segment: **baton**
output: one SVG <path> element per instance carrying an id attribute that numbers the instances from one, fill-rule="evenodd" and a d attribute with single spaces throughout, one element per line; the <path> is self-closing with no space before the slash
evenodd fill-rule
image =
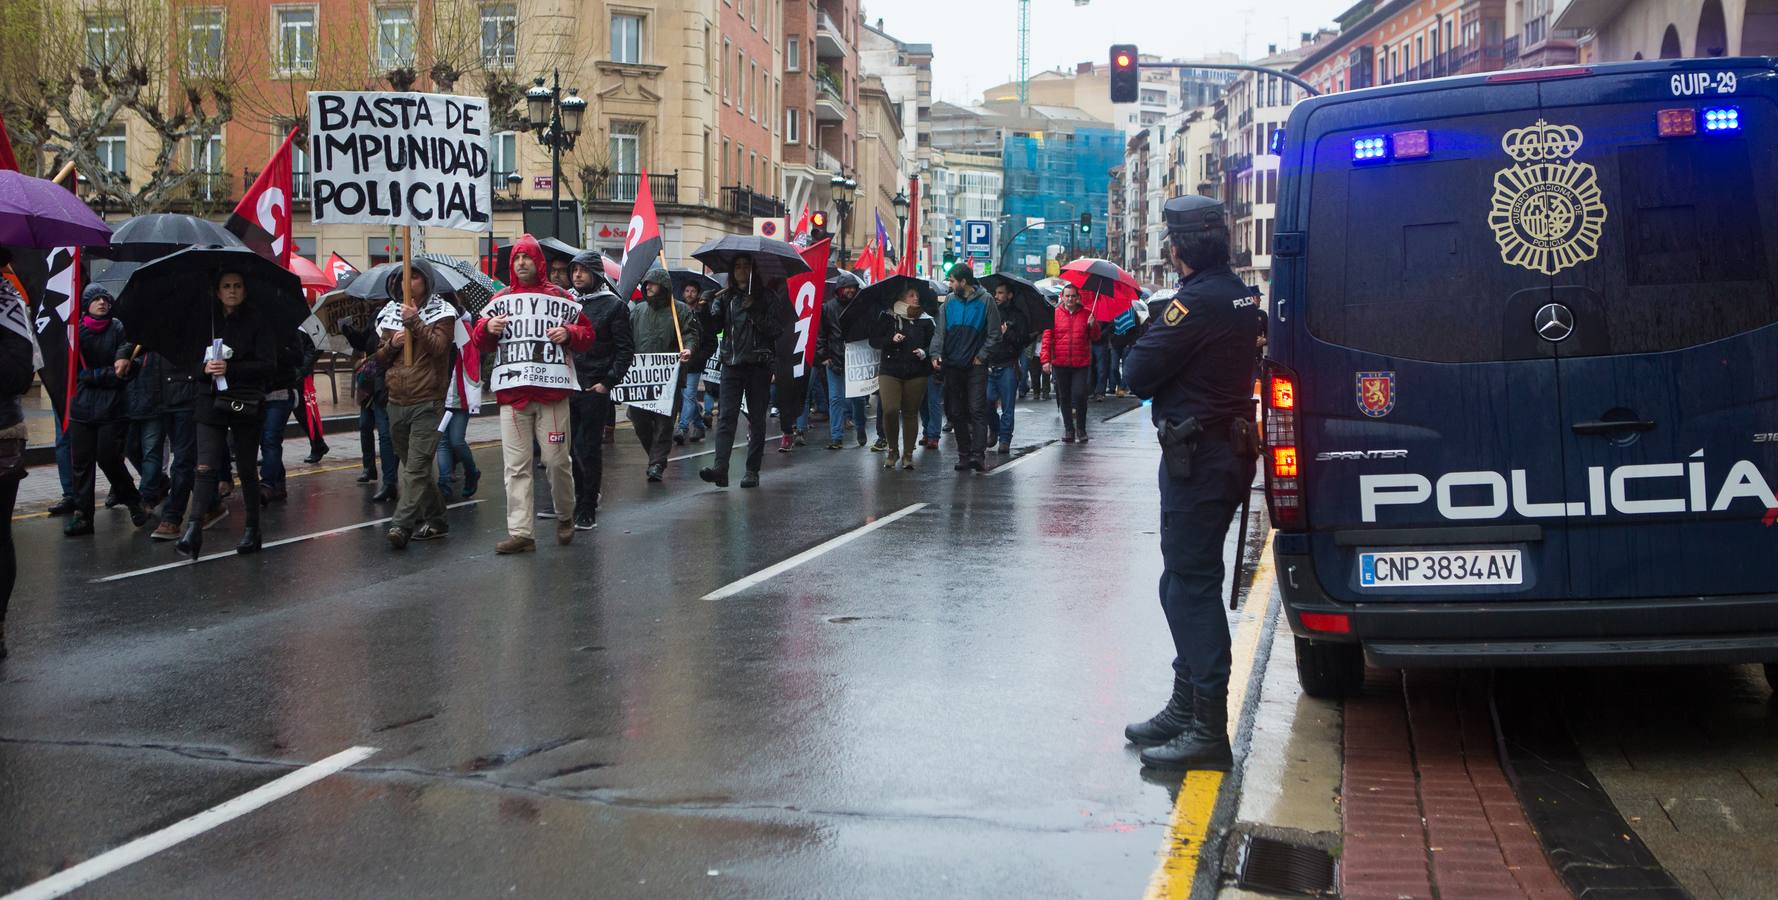
<path id="1" fill-rule="evenodd" d="M 1241 507 L 1237 546 L 1237 555 L 1234 565 L 1234 577 L 1231 583 L 1229 602 L 1229 609 L 1233 611 L 1238 610 L 1241 590 L 1241 583 L 1245 565 L 1245 541 L 1253 491 L 1251 482 L 1247 487 Z M 1263 359 L 1263 349 L 1256 353 L 1256 370 Z M 1253 419 L 1254 423 L 1258 423 L 1258 401 L 1256 398 Z"/>

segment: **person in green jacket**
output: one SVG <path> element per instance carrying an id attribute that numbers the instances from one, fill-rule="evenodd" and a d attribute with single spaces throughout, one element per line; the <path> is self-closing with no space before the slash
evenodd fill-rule
<path id="1" fill-rule="evenodd" d="M 673 434 L 679 406 L 683 400 L 684 366 L 700 339 L 700 322 L 690 306 L 673 298 L 671 279 L 665 269 L 655 268 L 643 278 L 643 302 L 632 304 L 630 315 L 635 354 L 672 353 L 677 355 L 681 364 L 678 383 L 668 387 L 674 402 L 673 413 L 665 415 L 627 405 L 626 412 L 639 441 L 648 455 L 647 478 L 649 482 L 662 482 L 673 440 Z"/>

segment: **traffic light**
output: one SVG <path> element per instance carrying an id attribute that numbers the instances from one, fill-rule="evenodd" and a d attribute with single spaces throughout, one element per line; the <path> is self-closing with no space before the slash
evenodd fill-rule
<path id="1" fill-rule="evenodd" d="M 825 229 L 827 222 L 827 217 L 824 211 L 817 210 L 811 214 L 810 220 L 812 228 L 819 229 Z"/>
<path id="2" fill-rule="evenodd" d="M 1137 46 L 1130 44 L 1116 44 L 1111 47 L 1111 56 L 1110 86 L 1111 102 L 1115 104 L 1137 102 L 1139 95 L 1139 75 Z"/>
<path id="3" fill-rule="evenodd" d="M 1092 213 L 1083 212 L 1080 216 L 1079 228 L 1082 235 L 1088 235 L 1091 233 L 1092 221 Z"/>
<path id="4" fill-rule="evenodd" d="M 947 280 L 957 264 L 957 258 L 953 252 L 947 251 L 943 254 L 941 268 L 941 272 Z"/>

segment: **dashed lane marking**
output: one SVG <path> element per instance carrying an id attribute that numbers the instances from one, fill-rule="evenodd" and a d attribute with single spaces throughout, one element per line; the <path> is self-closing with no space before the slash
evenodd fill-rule
<path id="1" fill-rule="evenodd" d="M 132 571 L 91 579 L 89 583 L 104 583 L 124 580 L 135 577 L 216 560 L 239 556 L 232 549 L 199 557 L 195 560 L 183 560 Z M 391 522 L 392 516 L 378 519 L 263 543 L 262 550 L 334 535 Z M 481 504 L 484 500 L 476 499 L 447 505 L 446 509 L 454 509 Z"/>
<path id="2" fill-rule="evenodd" d="M 1161 850 L 1159 864 L 1152 876 L 1145 895 L 1146 900 L 1177 900 L 1190 897 L 1204 845 L 1208 838 L 1214 812 L 1225 783 L 1225 772 L 1190 771 L 1183 780 Z M 1238 626 L 1232 638 L 1234 664 L 1230 682 L 1229 708 L 1238 712 L 1246 708 L 1247 695 L 1253 681 L 1260 639 L 1268 621 L 1275 573 L 1271 561 L 1272 539 L 1269 535 L 1255 567 L 1254 577 L 1247 596 L 1250 603 L 1255 599 L 1264 598 L 1264 607 L 1247 608 L 1248 616 Z M 1246 723 L 1236 721 L 1236 734 Z"/>
<path id="3" fill-rule="evenodd" d="M 1 900 L 46 900 L 64 895 L 107 875 L 244 815 L 351 766 L 378 752 L 376 747 L 356 746 L 285 775 L 247 793 L 106 852 L 45 879 L 6 895 Z"/>
<path id="4" fill-rule="evenodd" d="M 721 600 L 739 593 L 792 569 L 926 507 L 928 503 L 920 502 L 907 506 L 887 515 L 868 521 L 860 527 L 844 533 L 765 569 L 704 595 L 702 599 L 708 601 Z"/>

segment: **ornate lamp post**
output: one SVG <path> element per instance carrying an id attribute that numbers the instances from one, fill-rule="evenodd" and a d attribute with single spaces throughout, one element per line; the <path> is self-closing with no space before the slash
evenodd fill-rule
<path id="1" fill-rule="evenodd" d="M 536 133 L 539 143 L 550 148 L 552 161 L 551 202 L 554 237 L 561 238 L 560 208 L 561 157 L 564 150 L 572 150 L 581 131 L 586 101 L 578 96 L 577 89 L 570 88 L 565 97 L 559 82 L 559 70 L 553 72 L 550 85 L 546 87 L 543 77 L 537 77 L 526 93 L 528 119 Z"/>
<path id="2" fill-rule="evenodd" d="M 847 247 L 847 239 L 853 206 L 853 199 L 858 186 L 856 180 L 837 173 L 830 178 L 830 189 L 840 221 L 840 258 L 842 267 L 849 262 Z"/>

